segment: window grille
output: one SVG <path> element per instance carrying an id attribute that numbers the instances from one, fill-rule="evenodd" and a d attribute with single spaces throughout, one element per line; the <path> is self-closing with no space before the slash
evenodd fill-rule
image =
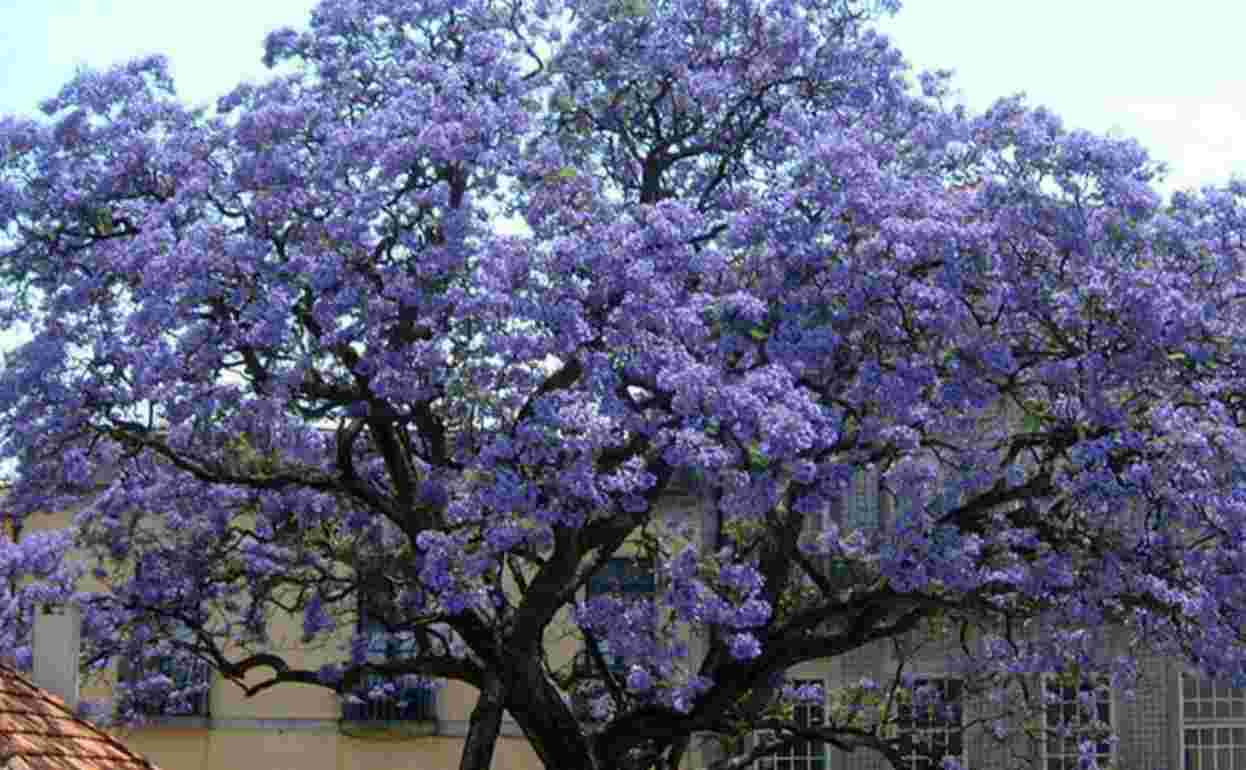
<path id="1" fill-rule="evenodd" d="M 757 760 L 753 765 L 753 770 L 830 770 L 829 745 L 824 742 L 801 739 L 790 743 L 772 754 Z M 801 703 L 794 707 L 794 720 L 799 727 L 814 727 L 822 725 L 825 719 L 825 709 L 823 705 Z M 767 730 L 753 733 L 754 746 L 775 740 L 775 732 Z M 824 684 L 819 680 L 799 679 L 788 682 L 797 687 L 814 684 Z"/>
<path id="2" fill-rule="evenodd" d="M 1053 674 L 1044 678 L 1046 739 L 1044 745 L 1046 770 L 1084 770 L 1081 760 L 1080 743 L 1087 738 L 1095 742 L 1095 758 L 1100 768 L 1106 768 L 1112 760 L 1112 744 L 1106 739 L 1112 725 L 1112 704 L 1110 687 L 1105 677 L 1082 678 L 1075 687 Z"/>
<path id="3" fill-rule="evenodd" d="M 964 759 L 963 711 L 962 707 L 963 681 L 955 678 L 930 678 L 915 680 L 913 699 L 899 706 L 897 724 L 901 744 L 900 749 L 903 759 L 902 770 L 936 770 L 942 766 L 942 760 L 949 756 Z M 922 691 L 931 692 L 934 696 L 933 702 L 923 702 Z"/>
<path id="4" fill-rule="evenodd" d="M 172 691 L 184 691 L 194 686 L 201 689 L 185 698 L 168 697 L 157 699 L 146 698 L 137 704 L 140 712 L 147 716 L 185 716 L 210 717 L 210 686 L 212 670 L 207 662 L 188 655 L 178 655 L 158 658 L 139 665 L 127 659 L 122 659 L 118 666 L 118 679 L 124 683 L 135 684 L 152 675 L 162 674 L 172 680 Z"/>
<path id="5" fill-rule="evenodd" d="M 1246 770 L 1246 690 L 1225 682 L 1183 674 L 1181 684 L 1182 753 L 1184 770 Z"/>
<path id="6" fill-rule="evenodd" d="M 389 678 L 386 674 L 370 673 L 364 677 L 360 687 L 360 703 L 345 698 L 342 704 L 342 718 L 346 721 L 374 721 L 378 722 L 405 721 L 431 722 L 436 720 L 435 691 L 431 688 L 414 686 L 400 687 L 394 698 L 372 699 L 365 697 L 368 691 L 387 682 Z M 359 624 L 360 631 L 368 637 L 368 662 L 381 663 L 413 656 L 419 650 L 413 635 L 389 632 L 378 622 L 362 613 Z"/>

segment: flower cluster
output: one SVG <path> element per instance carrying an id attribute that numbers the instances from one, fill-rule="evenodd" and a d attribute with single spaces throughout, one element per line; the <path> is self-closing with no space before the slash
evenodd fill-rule
<path id="1" fill-rule="evenodd" d="M 309 645 L 344 635 L 363 615 L 405 640 L 419 639 L 429 667 L 476 683 L 500 677 L 507 709 L 567 766 L 604 766 L 652 751 L 651 764 L 701 728 L 764 711 L 749 702 L 779 669 L 901 633 L 912 613 L 937 634 L 959 625 L 982 648 L 959 664 L 1006 706 L 1016 677 L 1081 666 L 1131 686 L 1137 660 L 1097 658 L 1100 629 L 1117 627 L 1136 651 L 1176 656 L 1214 676 L 1242 676 L 1246 505 L 1240 384 L 1246 371 L 1245 181 L 1162 199 L 1151 185 L 1160 170 L 1136 142 L 1066 129 L 1056 115 L 1011 97 L 978 114 L 944 105 L 952 83 L 938 72 L 911 82 L 902 56 L 866 19 L 897 4 L 809 0 L 320 0 L 309 29 L 272 32 L 264 56 L 284 74 L 225 94 L 213 115 L 179 103 L 162 57 L 79 73 L 43 106 L 47 121 L 0 118 L 0 324 L 30 329 L 0 372 L 0 459 L 13 470 L 0 537 L 0 647 L 26 666 L 33 607 L 78 600 L 89 658 L 104 664 L 151 648 L 221 664 L 242 645 L 279 655 L 272 618 L 293 615 Z M 566 621 L 610 653 L 612 670 L 557 670 L 531 655 Z M 319 672 L 272 666 L 276 678 L 343 688 L 369 665 L 368 638 L 359 634 Z M 652 590 L 588 592 L 607 558 L 637 552 L 652 566 Z M 156 674 L 134 679 L 127 713 L 191 693 Z M 999 619 L 1056 632 L 1025 642 L 995 636 Z M 863 682 L 843 704 L 854 720 L 881 694 Z M 72 531 L 40 534 L 39 515 L 74 510 Z M 370 682 L 353 696 L 402 697 L 403 684 Z M 803 704 L 822 697 L 811 690 L 780 694 Z M 601 737 L 571 746 L 576 730 Z"/>

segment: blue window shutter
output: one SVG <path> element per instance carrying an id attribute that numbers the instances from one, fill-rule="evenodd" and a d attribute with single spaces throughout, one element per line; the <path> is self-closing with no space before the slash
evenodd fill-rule
<path id="1" fill-rule="evenodd" d="M 587 582 L 587 596 L 591 597 L 604 594 L 614 594 L 625 599 L 635 599 L 654 595 L 656 591 L 656 576 L 652 565 L 635 558 L 617 557 L 606 561 Z M 598 640 L 598 649 L 606 660 L 612 672 L 621 675 L 625 669 L 623 658 L 610 654 L 608 640 Z"/>
<path id="2" fill-rule="evenodd" d="M 877 467 L 872 466 L 865 468 L 859 468 L 854 474 L 850 483 L 846 509 L 846 524 L 852 529 L 876 529 L 880 526 L 879 503 L 879 476 Z"/>
<path id="3" fill-rule="evenodd" d="M 592 596 L 610 593 L 641 595 L 656 593 L 656 583 L 654 571 L 652 567 L 638 560 L 629 558 L 611 558 L 588 581 L 588 596 Z"/>
<path id="4" fill-rule="evenodd" d="M 373 701 L 366 699 L 359 703 L 347 701 L 342 703 L 342 718 L 347 721 L 417 721 L 430 722 L 436 720 L 436 696 L 434 690 L 421 687 L 403 687 L 396 699 L 384 701 Z M 372 663 L 383 663 L 415 655 L 418 651 L 418 645 L 413 634 L 397 632 L 388 632 L 378 620 L 369 616 L 361 606 L 357 629 L 368 637 L 368 661 Z M 385 682 L 387 678 L 384 674 L 370 673 L 363 678 L 362 686 L 364 690 Z"/>

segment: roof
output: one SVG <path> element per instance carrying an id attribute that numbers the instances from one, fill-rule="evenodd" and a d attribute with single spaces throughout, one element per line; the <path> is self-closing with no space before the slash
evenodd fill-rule
<path id="1" fill-rule="evenodd" d="M 0 770 L 160 770 L 157 766 L 124 746 L 120 741 L 86 721 L 77 717 L 62 699 L 38 687 L 13 668 L 0 663 Z"/>

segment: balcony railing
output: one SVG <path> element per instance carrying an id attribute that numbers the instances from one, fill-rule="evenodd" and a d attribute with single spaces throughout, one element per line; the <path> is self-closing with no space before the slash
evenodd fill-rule
<path id="1" fill-rule="evenodd" d="M 435 690 L 424 688 L 408 688 L 394 698 L 382 700 L 364 698 L 358 701 L 344 700 L 341 706 L 341 721 L 344 733 L 353 734 L 363 734 L 378 730 L 398 730 L 413 734 L 430 734 L 437 722 L 437 698 Z M 366 687 L 370 688 L 384 681 L 377 674 L 366 679 Z"/>
<path id="2" fill-rule="evenodd" d="M 148 717 L 166 717 L 185 716 L 205 718 L 210 716 L 210 684 L 212 673 L 212 667 L 204 661 L 196 659 L 187 660 L 162 659 L 148 670 L 163 674 L 173 681 L 174 689 L 179 690 L 197 686 L 204 686 L 202 690 L 186 698 L 179 699 L 175 702 L 171 697 L 159 700 L 145 699 L 139 703 L 139 711 Z M 132 682 L 139 678 L 139 673 L 130 665 L 123 662 L 119 669 L 119 675 L 122 680 Z"/>

